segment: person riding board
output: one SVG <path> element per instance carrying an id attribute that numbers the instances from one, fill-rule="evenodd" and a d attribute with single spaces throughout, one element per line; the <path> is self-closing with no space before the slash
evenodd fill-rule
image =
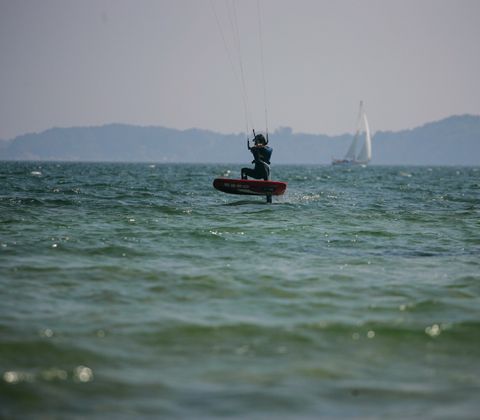
<path id="1" fill-rule="evenodd" d="M 248 176 L 257 179 L 264 179 L 265 181 L 269 180 L 270 174 L 270 161 L 273 150 L 271 147 L 267 146 L 268 142 L 262 134 L 256 134 L 253 140 L 254 146 L 250 148 L 250 143 L 247 139 L 247 147 L 253 155 L 254 160 L 251 162 L 255 164 L 254 169 L 248 168 L 241 168 L 241 178 L 246 180 Z"/>

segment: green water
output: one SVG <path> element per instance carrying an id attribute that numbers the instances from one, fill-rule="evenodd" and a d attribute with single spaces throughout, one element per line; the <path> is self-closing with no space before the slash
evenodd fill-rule
<path id="1" fill-rule="evenodd" d="M 478 418 L 480 381 L 480 168 L 275 166 L 272 178 L 288 182 L 287 193 L 268 206 L 262 198 L 226 195 L 211 188 L 215 176 L 237 176 L 241 167 L 230 165 L 93 164 L 1 162 L 0 171 L 0 418 L 25 419 L 239 418 L 243 419 L 354 418 Z"/>

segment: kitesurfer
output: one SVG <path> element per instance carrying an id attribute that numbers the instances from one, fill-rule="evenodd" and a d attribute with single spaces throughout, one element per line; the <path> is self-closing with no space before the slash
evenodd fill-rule
<path id="1" fill-rule="evenodd" d="M 269 180 L 270 174 L 270 160 L 273 150 L 271 147 L 267 146 L 268 142 L 262 134 L 256 134 L 253 140 L 254 146 L 250 148 L 250 143 L 247 139 L 247 147 L 253 155 L 254 160 L 251 162 L 255 164 L 254 169 L 248 168 L 241 168 L 241 178 L 246 180 L 248 176 L 249 177 L 259 179 Z"/>

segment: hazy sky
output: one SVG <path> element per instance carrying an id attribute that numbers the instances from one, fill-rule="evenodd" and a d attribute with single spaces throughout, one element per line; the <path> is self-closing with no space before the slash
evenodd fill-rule
<path id="1" fill-rule="evenodd" d="M 115 122 L 143 125 L 160 125 L 182 129 L 196 127 L 225 132 L 240 132 L 246 127 L 233 16 L 237 16 L 241 56 L 252 119 L 258 131 L 265 127 L 264 100 L 257 0 L 163 0 L 0 0 L 0 138 L 7 139 L 27 132 L 40 131 L 56 126 L 98 125 Z M 364 99 L 372 131 L 410 128 L 454 114 L 480 114 L 480 0 L 260 0 L 268 121 L 271 132 L 280 126 L 289 126 L 298 132 L 335 134 L 354 131 L 359 100 Z M 214 13 L 222 27 L 228 49 L 224 44 Z"/>

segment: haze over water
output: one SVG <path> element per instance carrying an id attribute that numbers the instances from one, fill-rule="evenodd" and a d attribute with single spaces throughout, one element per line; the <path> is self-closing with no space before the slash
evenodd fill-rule
<path id="1" fill-rule="evenodd" d="M 239 176 L 240 165 L 187 165 L 2 162 L 0 170 L 0 417 L 5 418 L 192 418 L 475 418 L 479 413 L 480 369 L 480 167 L 386 167 L 274 166 L 273 179 L 289 182 L 286 195 L 267 205 L 262 198 L 229 196 L 214 190 L 211 183 L 216 176 Z"/>

